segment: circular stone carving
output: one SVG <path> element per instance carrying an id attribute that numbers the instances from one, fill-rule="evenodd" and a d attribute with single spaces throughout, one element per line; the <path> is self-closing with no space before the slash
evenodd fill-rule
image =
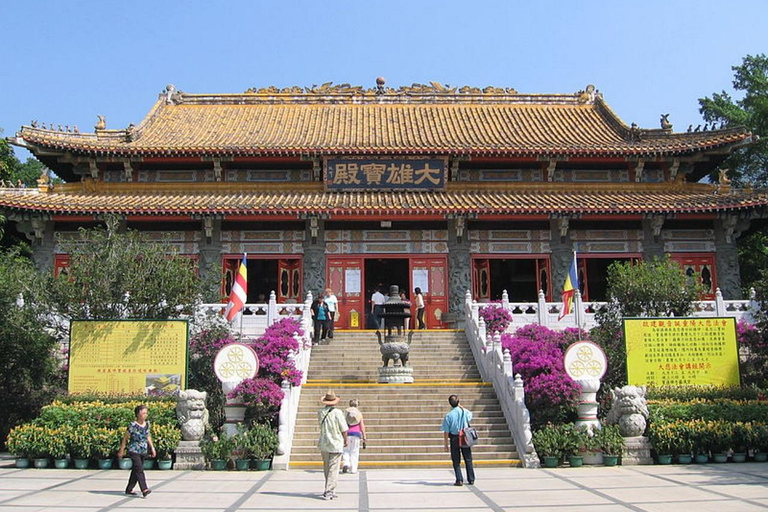
<path id="1" fill-rule="evenodd" d="M 601 379 L 607 371 L 607 359 L 602 349 L 597 345 L 588 341 L 581 341 L 570 345 L 566 351 L 564 357 L 564 363 L 566 372 L 573 380 L 588 379 Z"/>
<path id="2" fill-rule="evenodd" d="M 246 379 L 253 378 L 259 370 L 259 362 L 258 357 L 251 347 L 238 343 L 234 343 L 225 346 L 217 353 L 214 363 L 214 369 L 217 376 L 221 382 L 238 383 Z"/>

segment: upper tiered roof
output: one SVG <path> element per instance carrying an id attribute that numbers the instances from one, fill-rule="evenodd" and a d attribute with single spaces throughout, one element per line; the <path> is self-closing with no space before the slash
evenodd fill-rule
<path id="1" fill-rule="evenodd" d="M 112 131 L 101 125 L 92 133 L 76 133 L 25 125 L 10 142 L 30 148 L 34 152 L 58 152 L 98 157 L 197 156 L 317 156 L 343 154 L 427 154 L 514 157 L 608 156 L 643 157 L 683 156 L 747 142 L 751 135 L 742 127 L 681 133 L 666 129 L 643 129 L 627 125 L 613 113 L 593 86 L 572 94 L 519 94 L 510 88 L 453 88 L 435 83 L 427 86 L 417 84 L 395 90 L 382 86 L 367 90 L 346 85 L 334 86 L 253 89 L 241 94 L 185 94 L 169 86 L 140 125 Z"/>

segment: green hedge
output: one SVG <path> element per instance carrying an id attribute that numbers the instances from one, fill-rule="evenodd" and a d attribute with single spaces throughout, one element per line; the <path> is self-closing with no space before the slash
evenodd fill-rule
<path id="1" fill-rule="evenodd" d="M 76 428 L 84 424 L 111 429 L 124 430 L 129 423 L 135 419 L 134 408 L 140 404 L 147 404 L 149 412 L 149 419 L 152 424 L 163 425 L 177 425 L 175 410 L 176 402 L 168 399 L 151 401 L 147 400 L 129 400 L 121 402 L 107 403 L 101 400 L 95 401 L 73 401 L 66 403 L 58 400 L 43 408 L 40 415 L 32 423 L 39 426 L 51 428 L 66 427 Z"/>
<path id="2" fill-rule="evenodd" d="M 665 422 L 679 420 L 693 420 L 714 421 L 723 420 L 731 422 L 753 422 L 768 423 L 768 401 L 749 400 L 741 401 L 726 399 L 717 399 L 713 400 L 693 400 L 688 402 L 668 401 L 648 401 L 651 422 Z"/>
<path id="3" fill-rule="evenodd" d="M 710 401 L 718 399 L 729 399 L 738 401 L 751 400 L 765 400 L 768 395 L 768 390 L 752 386 L 748 387 L 723 387 L 701 386 L 691 386 L 679 387 L 667 386 L 665 387 L 648 387 L 646 395 L 647 400 L 661 401 L 666 400 L 685 402 L 697 400 L 705 400 Z"/>

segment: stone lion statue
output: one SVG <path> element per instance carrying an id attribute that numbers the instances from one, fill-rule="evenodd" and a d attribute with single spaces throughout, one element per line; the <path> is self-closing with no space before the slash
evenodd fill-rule
<path id="1" fill-rule="evenodd" d="M 201 440 L 207 427 L 209 427 L 209 415 L 206 405 L 207 393 L 192 389 L 179 391 L 177 398 L 176 414 L 181 427 L 182 437 L 183 441 L 197 441 Z"/>
<path id="2" fill-rule="evenodd" d="M 644 433 L 646 426 L 646 421 L 649 416 L 645 395 L 647 388 L 628 385 L 611 391 L 612 402 L 612 406 L 605 420 L 610 424 L 618 424 L 622 437 L 633 437 L 640 436 Z"/>

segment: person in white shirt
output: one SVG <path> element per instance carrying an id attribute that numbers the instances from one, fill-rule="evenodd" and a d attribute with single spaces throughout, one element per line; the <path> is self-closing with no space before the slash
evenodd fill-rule
<path id="1" fill-rule="evenodd" d="M 331 288 L 327 288 L 325 291 L 325 302 L 328 306 L 329 316 L 327 337 L 331 340 L 334 336 L 335 318 L 338 307 L 338 300 Z"/>
<path id="2" fill-rule="evenodd" d="M 375 291 L 372 295 L 371 300 L 372 309 L 371 310 L 376 326 L 376 329 L 382 329 L 383 325 L 381 313 L 383 312 L 383 305 L 386 300 L 386 298 L 381 292 L 382 285 L 377 285 Z"/>
<path id="3" fill-rule="evenodd" d="M 414 291 L 415 292 L 414 301 L 415 306 L 417 310 L 418 329 L 424 329 L 426 328 L 424 320 L 425 307 L 424 298 L 420 288 L 416 287 Z"/>

